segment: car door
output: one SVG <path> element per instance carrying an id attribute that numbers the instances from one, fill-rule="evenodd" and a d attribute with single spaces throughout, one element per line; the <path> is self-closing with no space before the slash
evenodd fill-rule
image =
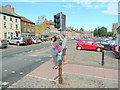
<path id="1" fill-rule="evenodd" d="M 11 44 L 14 44 L 14 39 L 13 37 L 10 41 Z"/>
<path id="2" fill-rule="evenodd" d="M 92 49 L 93 47 L 92 43 L 94 42 L 91 41 L 86 41 L 86 49 Z"/>
<path id="3" fill-rule="evenodd" d="M 82 49 L 86 49 L 86 45 L 85 41 L 82 41 L 80 42 Z"/>

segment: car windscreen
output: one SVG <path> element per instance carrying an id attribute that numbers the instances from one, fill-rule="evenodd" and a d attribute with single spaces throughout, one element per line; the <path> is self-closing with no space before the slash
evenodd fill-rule
<path id="1" fill-rule="evenodd" d="M 108 44 L 108 42 L 102 41 L 101 40 L 101 44 Z"/>

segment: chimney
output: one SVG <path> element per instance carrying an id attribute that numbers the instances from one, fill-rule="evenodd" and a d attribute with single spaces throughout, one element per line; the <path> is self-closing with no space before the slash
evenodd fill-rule
<path id="1" fill-rule="evenodd" d="M 14 13 L 15 9 L 14 6 L 13 5 L 11 9 Z"/>
<path id="2" fill-rule="evenodd" d="M 6 8 L 11 9 L 11 5 L 7 5 L 4 7 L 8 7 Z"/>

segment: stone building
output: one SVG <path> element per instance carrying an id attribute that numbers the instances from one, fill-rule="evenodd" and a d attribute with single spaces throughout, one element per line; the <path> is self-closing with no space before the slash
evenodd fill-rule
<path id="1" fill-rule="evenodd" d="M 14 7 L 10 5 L 5 5 L 7 6 L 0 6 L 0 38 L 7 38 L 5 39 L 17 37 L 21 36 L 21 20 L 19 19 L 21 19 L 19 15 L 15 13 L 15 8 Z"/>

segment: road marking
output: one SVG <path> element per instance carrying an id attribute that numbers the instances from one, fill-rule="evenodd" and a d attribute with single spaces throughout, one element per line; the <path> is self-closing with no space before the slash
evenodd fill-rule
<path id="1" fill-rule="evenodd" d="M 22 73 L 24 72 L 20 72 L 20 75 L 24 74 Z"/>
<path id="2" fill-rule="evenodd" d="M 7 72 L 7 70 L 4 70 L 4 72 Z"/>
<path id="3" fill-rule="evenodd" d="M 28 55 L 31 56 L 38 56 L 36 55 Z"/>
<path id="4" fill-rule="evenodd" d="M 15 71 L 12 71 L 12 73 L 15 73 Z"/>
<path id="5" fill-rule="evenodd" d="M 1 87 L 0 87 L 1 90 L 3 88 Z"/>
<path id="6" fill-rule="evenodd" d="M 40 61 L 43 62 L 45 61 Z"/>

